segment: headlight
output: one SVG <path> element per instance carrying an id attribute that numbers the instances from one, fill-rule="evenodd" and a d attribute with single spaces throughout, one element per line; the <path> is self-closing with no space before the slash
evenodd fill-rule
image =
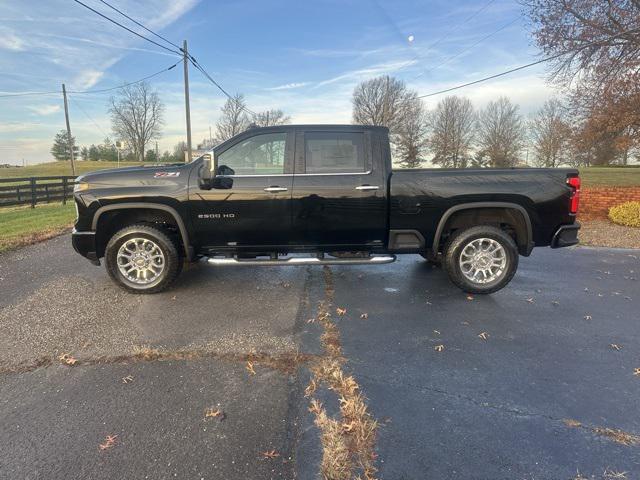
<path id="1" fill-rule="evenodd" d="M 74 185 L 74 193 L 84 191 L 89 189 L 90 187 L 89 183 L 85 182 L 79 182 Z"/>

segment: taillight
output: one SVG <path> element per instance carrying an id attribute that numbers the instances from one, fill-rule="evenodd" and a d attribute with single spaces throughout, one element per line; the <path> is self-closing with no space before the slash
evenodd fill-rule
<path id="1" fill-rule="evenodd" d="M 570 198 L 569 206 L 569 210 L 571 214 L 577 214 L 579 206 L 580 189 L 581 183 L 580 178 L 576 176 L 577 177 L 573 177 L 567 178 L 567 184 L 572 188 L 572 192 Z"/>

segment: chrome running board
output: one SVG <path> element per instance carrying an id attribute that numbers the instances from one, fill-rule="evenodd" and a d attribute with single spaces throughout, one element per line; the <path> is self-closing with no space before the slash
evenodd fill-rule
<path id="1" fill-rule="evenodd" d="M 282 266 L 287 265 L 291 266 L 308 265 L 373 265 L 393 263 L 396 259 L 396 255 L 380 255 L 361 258 L 354 257 L 348 258 L 338 258 L 312 257 L 291 257 L 280 259 L 266 258 L 262 260 L 258 259 L 217 258 L 207 257 L 206 260 L 209 264 L 220 266 L 238 266 L 242 265 L 253 266 Z"/>

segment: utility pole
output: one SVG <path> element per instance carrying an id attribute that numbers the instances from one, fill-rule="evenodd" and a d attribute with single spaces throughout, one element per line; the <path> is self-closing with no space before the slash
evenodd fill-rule
<path id="1" fill-rule="evenodd" d="M 67 97 L 65 85 L 63 82 L 62 88 L 64 103 L 65 116 L 67 132 L 68 136 L 68 141 L 69 145 L 68 146 L 70 153 L 70 157 L 72 173 L 75 177 L 76 172 L 75 171 L 75 167 L 73 147 L 73 140 L 71 134 L 70 123 L 69 118 Z"/>
<path id="2" fill-rule="evenodd" d="M 186 158 L 189 163 L 192 159 L 192 153 L 191 148 L 192 144 L 191 133 L 190 108 L 189 93 L 188 66 L 189 59 L 187 47 L 187 42 L 188 41 L 184 40 L 183 45 L 183 49 L 184 77 L 185 99 L 186 120 L 187 138 L 187 156 Z"/>

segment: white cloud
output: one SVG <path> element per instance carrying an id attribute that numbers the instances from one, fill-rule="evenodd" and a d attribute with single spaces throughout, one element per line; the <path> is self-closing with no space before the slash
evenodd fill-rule
<path id="1" fill-rule="evenodd" d="M 25 50 L 25 42 L 20 38 L 13 33 L 3 29 L 0 33 L 0 49 L 3 49 L 13 51 L 21 51 Z"/>
<path id="2" fill-rule="evenodd" d="M 294 83 L 289 83 L 277 86 L 276 87 L 266 88 L 266 90 L 276 91 L 279 90 L 287 90 L 299 88 L 303 87 L 309 84 L 309 82 L 292 82 Z"/>
<path id="3" fill-rule="evenodd" d="M 413 59 L 414 60 L 396 61 L 376 64 L 368 67 L 348 71 L 336 76 L 319 82 L 315 87 L 320 87 L 339 82 L 356 82 L 380 75 L 386 74 L 398 71 L 411 66 L 417 63 L 417 60 Z"/>
<path id="4" fill-rule="evenodd" d="M 39 115 L 49 115 L 57 112 L 61 110 L 61 109 L 60 105 L 42 105 L 40 106 L 30 106 L 26 108 L 28 108 L 34 112 Z"/>
<path id="5" fill-rule="evenodd" d="M 103 71 L 90 69 L 82 71 L 78 74 L 74 80 L 73 84 L 79 89 L 88 89 L 92 87 L 103 77 L 104 73 Z"/>

